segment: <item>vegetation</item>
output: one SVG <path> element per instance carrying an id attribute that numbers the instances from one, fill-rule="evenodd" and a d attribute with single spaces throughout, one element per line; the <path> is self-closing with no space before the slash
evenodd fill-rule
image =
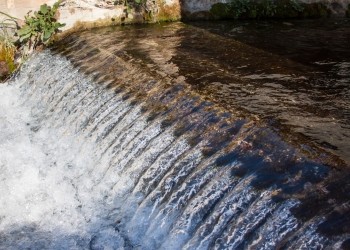
<path id="1" fill-rule="evenodd" d="M 146 4 L 147 0 L 116 0 L 118 1 L 114 1 L 114 5 L 119 5 L 132 6 Z"/>
<path id="2" fill-rule="evenodd" d="M 25 24 L 18 30 L 17 34 L 19 38 L 19 43 L 22 44 L 26 54 L 34 49 L 39 46 L 48 44 L 52 36 L 59 31 L 59 29 L 65 25 L 58 22 L 56 18 L 56 13 L 60 4 L 60 0 L 51 7 L 46 4 L 41 5 L 39 11 L 34 13 L 32 16 L 30 11 L 25 18 Z"/>
<path id="3" fill-rule="evenodd" d="M 15 61 L 16 47 L 14 44 L 16 39 L 15 39 L 14 35 L 13 35 L 18 26 L 17 21 L 17 19 L 11 16 L 4 13 L 0 12 L 1 16 L 5 17 L 4 18 L 0 23 L 0 67 L 2 67 L 2 69 L 0 69 L 0 79 L 3 78 L 3 75 L 11 73 L 15 70 L 16 66 L 15 65 Z"/>
<path id="4" fill-rule="evenodd" d="M 253 0 L 233 0 L 228 3 L 217 3 L 212 6 L 211 13 L 214 17 L 219 18 L 247 19 L 278 18 L 294 18 L 298 17 L 301 18 L 305 17 L 312 18 L 325 17 L 329 16 L 330 12 L 326 6 L 322 3 L 312 3 L 308 4 L 299 2 L 296 0 L 281 0 L 277 1 L 271 0 L 263 0 L 259 1 Z"/>
<path id="5" fill-rule="evenodd" d="M 350 18 L 350 5 L 349 3 L 346 13 L 346 17 Z"/>
<path id="6" fill-rule="evenodd" d="M 144 20 L 152 20 L 154 16 L 154 7 L 156 6 L 156 2 L 155 1 L 141 0 L 116 0 L 115 2 L 114 0 L 114 5 L 122 5 L 126 8 L 124 8 L 125 17 L 128 18 L 128 15 L 134 13 L 143 14 Z"/>
<path id="7" fill-rule="evenodd" d="M 16 48 L 12 41 L 6 36 L 2 36 L 1 34 L 0 39 L 0 61 L 5 62 L 6 68 L 7 66 L 7 72 L 8 70 L 10 74 L 11 73 L 16 69 L 15 62 L 15 58 Z"/>
<path id="8" fill-rule="evenodd" d="M 33 51 L 40 46 L 47 45 L 50 41 L 53 35 L 57 33 L 64 24 L 59 23 L 56 18 L 57 11 L 62 0 L 60 0 L 51 7 L 46 4 L 41 5 L 39 11 L 35 11 L 34 13 L 30 12 L 25 16 L 24 22 L 3 12 L 0 13 L 4 18 L 0 23 L 0 63 L 5 61 L 6 70 L 0 70 L 1 74 L 6 74 L 2 72 L 6 72 L 8 74 L 13 72 L 20 63 Z M 5 76 L 0 75 L 1 79 Z"/>

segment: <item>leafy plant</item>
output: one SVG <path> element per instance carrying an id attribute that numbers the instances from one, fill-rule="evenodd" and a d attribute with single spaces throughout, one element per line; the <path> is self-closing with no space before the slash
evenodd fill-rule
<path id="1" fill-rule="evenodd" d="M 244 15 L 248 13 L 251 7 L 251 3 L 250 0 L 235 0 L 230 3 L 230 8 L 232 11 L 233 16 L 235 19 L 239 18 Z"/>
<path id="2" fill-rule="evenodd" d="M 129 6 L 133 6 L 138 5 L 145 4 L 147 0 L 117 0 L 112 3 L 115 5 L 120 5 Z"/>
<path id="3" fill-rule="evenodd" d="M 260 13 L 261 17 L 265 18 L 269 17 L 273 17 L 276 13 L 276 4 L 271 0 L 263 0 L 262 2 L 261 0 L 260 7 L 261 8 Z"/>
<path id="4" fill-rule="evenodd" d="M 138 13 L 145 13 L 149 16 L 146 17 L 152 18 L 154 12 L 152 8 L 152 5 L 156 5 L 156 3 L 155 1 L 143 0 L 116 0 L 115 2 L 114 0 L 114 5 L 120 5 L 124 6 L 124 10 L 123 11 L 125 15 L 126 16 L 122 17 L 122 21 L 126 20 L 124 19 L 127 18 L 128 18 L 129 14 Z M 144 14 L 145 21 L 147 19 Z"/>
<path id="5" fill-rule="evenodd" d="M 0 21 L 0 62 L 5 62 L 6 64 L 8 74 L 13 72 L 16 68 L 23 60 L 27 56 L 36 48 L 41 45 L 47 45 L 54 34 L 58 32 L 60 28 L 64 26 L 64 24 L 59 23 L 56 18 L 57 11 L 62 0 L 60 0 L 51 7 L 46 4 L 41 5 L 39 11 L 33 13 L 32 16 L 30 11 L 25 17 L 24 23 L 20 28 L 20 24 L 22 21 L 5 13 L 0 11 L 0 18 L 3 17 Z"/>
<path id="6" fill-rule="evenodd" d="M 294 10 L 298 12 L 302 12 L 304 9 L 302 5 L 300 4 L 301 3 L 295 0 L 289 0 L 291 6 Z"/>
<path id="7" fill-rule="evenodd" d="M 34 50 L 37 46 L 43 45 L 47 45 L 54 34 L 58 32 L 61 27 L 65 26 L 65 24 L 59 23 L 56 18 L 56 14 L 61 2 L 62 1 L 57 1 L 52 7 L 45 4 L 41 5 L 39 11 L 35 11 L 32 16 L 30 11 L 25 17 L 25 24 L 18 30 L 17 34 L 19 38 L 19 44 L 25 44 L 26 50 L 30 51 Z"/>
<path id="8" fill-rule="evenodd" d="M 322 3 L 311 3 L 309 4 L 303 3 L 299 0 L 227 0 L 227 3 L 217 3 L 213 5 L 210 11 L 214 17 L 219 18 L 248 19 L 247 18 L 253 19 L 276 18 L 286 18 L 309 17 L 320 17 L 328 15 L 329 11 L 326 6 Z"/>

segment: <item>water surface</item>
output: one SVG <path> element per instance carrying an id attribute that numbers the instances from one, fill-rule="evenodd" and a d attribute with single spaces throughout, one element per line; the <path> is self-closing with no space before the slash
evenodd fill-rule
<path id="1" fill-rule="evenodd" d="M 249 58 L 246 64 L 241 66 L 249 71 L 242 74 L 243 78 L 251 80 L 242 88 L 251 90 L 248 95 L 241 94 L 242 84 L 237 88 L 235 83 L 227 82 L 221 82 L 219 88 L 224 89 L 220 95 L 233 99 L 251 112 L 260 114 L 260 117 L 271 117 L 286 125 L 295 132 L 303 134 L 318 144 L 336 154 L 349 163 L 350 159 L 350 54 L 350 19 L 319 19 L 314 20 L 260 21 L 239 21 L 201 22 L 191 23 L 195 26 L 228 39 L 232 39 L 254 47 L 279 57 L 280 63 L 277 73 L 270 67 L 263 67 L 257 68 L 252 61 L 264 61 L 268 65 L 275 59 L 271 58 Z M 294 68 L 293 72 L 286 74 L 282 71 Z M 241 62 L 242 59 L 232 56 Z M 209 87 L 204 85 L 203 90 Z"/>
<path id="2" fill-rule="evenodd" d="M 82 32 L 71 35 L 50 49 L 36 53 L 10 81 L 0 86 L 0 170 L 0 249 L 122 249 L 315 249 L 348 248 L 350 240 L 350 206 L 349 168 L 340 168 L 337 160 L 315 144 L 316 138 L 297 134 L 279 115 L 305 112 L 300 105 L 289 111 L 287 99 L 308 96 L 297 87 L 307 84 L 312 67 L 207 31 L 180 23 L 163 25 L 115 27 Z M 300 98 L 305 107 L 315 107 L 314 103 Z M 278 83 L 275 93 L 279 100 L 270 99 L 269 95 Z M 311 117 L 317 117 L 317 112 L 313 110 Z"/>
<path id="3" fill-rule="evenodd" d="M 184 82 L 197 92 L 231 112 L 238 113 L 242 116 L 257 119 L 269 124 L 288 139 L 305 148 L 316 147 L 336 155 L 348 165 L 350 161 L 350 59 L 349 44 L 350 24 L 348 20 L 331 20 L 313 20 L 282 22 L 199 22 L 188 24 L 177 23 L 147 26 L 132 26 L 101 29 L 79 34 L 89 46 L 95 46 L 97 50 L 118 54 L 142 65 L 150 71 L 174 82 Z"/>

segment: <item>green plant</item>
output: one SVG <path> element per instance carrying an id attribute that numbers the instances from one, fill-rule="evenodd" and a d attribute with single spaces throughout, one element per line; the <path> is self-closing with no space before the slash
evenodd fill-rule
<path id="1" fill-rule="evenodd" d="M 15 60 L 16 48 L 13 42 L 7 37 L 0 36 L 0 61 L 2 61 L 6 63 L 9 73 L 11 73 L 16 69 Z"/>
<path id="2" fill-rule="evenodd" d="M 259 12 L 257 12 L 261 15 L 259 17 L 265 18 L 272 17 L 276 14 L 276 4 L 271 0 L 262 0 L 258 5 Z"/>
<path id="3" fill-rule="evenodd" d="M 131 8 L 136 7 L 140 7 L 142 5 L 146 5 L 147 1 L 148 0 L 117 0 L 112 3 L 115 5 L 122 5 L 127 6 Z"/>
<path id="4" fill-rule="evenodd" d="M 214 18 L 225 18 L 242 19 L 251 18 L 255 19 L 268 18 L 314 18 L 327 17 L 331 14 L 329 8 L 325 4 L 321 2 L 309 3 L 304 3 L 299 0 L 230 0 L 226 3 L 217 3 L 213 5 L 210 11 Z M 350 6 L 346 14 L 350 17 Z"/>
<path id="5" fill-rule="evenodd" d="M 0 36 L 2 36 L 5 34 L 2 32 L 9 30 L 14 30 L 18 28 L 18 19 L 6 13 L 0 11 L 0 15 L 4 17 L 4 19 L 1 19 L 0 22 Z"/>
<path id="6" fill-rule="evenodd" d="M 231 11 L 230 6 L 231 5 L 224 3 L 220 3 L 220 2 L 213 5 L 212 6 L 210 10 L 211 14 L 216 18 L 232 18 L 230 14 Z"/>
<path id="7" fill-rule="evenodd" d="M 133 14 L 137 13 L 138 14 L 142 14 L 144 18 L 144 20 L 151 20 L 153 17 L 154 12 L 155 14 L 154 7 L 155 6 L 157 6 L 156 1 L 146 0 L 117 0 L 112 3 L 115 5 L 120 5 L 124 6 L 123 13 L 124 11 L 124 16 L 122 17 L 122 21 L 123 23 L 127 17 L 128 19 L 129 14 L 133 15 Z"/>
<path id="8" fill-rule="evenodd" d="M 15 38 L 13 35 L 18 26 L 17 19 L 5 13 L 1 12 L 0 13 L 2 17 L 4 18 L 0 20 L 0 62 L 4 62 L 6 69 L 2 69 L 2 72 L 12 73 L 16 68 L 15 60 L 15 56 L 17 49 L 15 45 L 14 46 Z M 5 76 L 0 76 L 3 77 Z"/>
<path id="9" fill-rule="evenodd" d="M 141 4 L 145 2 L 145 0 L 135 0 L 133 1 L 137 4 Z"/>
<path id="10" fill-rule="evenodd" d="M 304 8 L 297 0 L 289 0 L 290 6 L 296 11 L 300 13 L 301 12 L 305 9 Z"/>
<path id="11" fill-rule="evenodd" d="M 24 25 L 20 27 L 20 20 L 5 13 L 0 11 L 0 17 L 5 17 L 0 20 L 0 62 L 2 62 L 2 67 L 0 70 L 3 72 L 12 73 L 23 60 L 27 56 L 36 48 L 41 45 L 47 45 L 54 34 L 58 32 L 60 28 L 64 26 L 64 24 L 59 23 L 56 18 L 57 11 L 62 0 L 60 0 L 51 7 L 46 4 L 41 5 L 39 10 L 32 15 L 29 11 L 24 20 Z M 6 65 L 5 70 L 4 71 L 3 61 Z"/>
<path id="12" fill-rule="evenodd" d="M 252 4 L 250 0 L 234 0 L 229 4 L 234 18 L 237 19 L 245 15 L 250 11 Z"/>
<path id="13" fill-rule="evenodd" d="M 32 16 L 30 11 L 25 17 L 25 24 L 18 30 L 17 34 L 19 38 L 19 43 L 24 45 L 24 46 L 29 52 L 33 50 L 38 46 L 43 45 L 47 45 L 49 42 L 51 37 L 58 32 L 61 27 L 65 26 L 65 24 L 59 23 L 56 18 L 56 14 L 61 2 L 62 1 L 57 1 L 52 7 L 45 4 L 41 5 L 39 11 L 34 12 Z"/>

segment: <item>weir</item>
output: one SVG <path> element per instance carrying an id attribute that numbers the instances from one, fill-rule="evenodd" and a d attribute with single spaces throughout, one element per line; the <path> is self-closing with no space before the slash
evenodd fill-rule
<path id="1" fill-rule="evenodd" d="M 126 48 L 136 48 L 137 41 L 146 48 L 155 45 L 151 39 L 139 40 L 128 39 L 125 31 L 106 29 L 73 34 L 52 48 L 34 54 L 16 76 L 0 87 L 1 120 L 0 163 L 0 204 L 4 209 L 0 213 L 0 249 L 7 249 L 181 249 L 336 249 L 349 247 L 350 234 L 348 169 L 340 165 L 330 166 L 327 160 L 334 159 L 325 152 L 319 156 L 317 149 L 302 150 L 308 146 L 296 147 L 272 127 L 239 109 L 225 108 L 195 91 L 185 82 L 174 65 L 167 63 L 155 67 L 151 60 L 163 62 L 164 56 L 173 57 L 175 52 L 170 50 L 137 57 L 138 49 L 126 54 Z M 167 36 L 165 42 L 176 42 L 177 37 Z M 178 31 L 177 23 L 167 29 Z"/>

